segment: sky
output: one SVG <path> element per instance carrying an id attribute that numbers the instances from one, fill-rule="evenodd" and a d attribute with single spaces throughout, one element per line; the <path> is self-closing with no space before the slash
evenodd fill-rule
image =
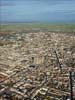
<path id="1" fill-rule="evenodd" d="M 0 0 L 0 22 L 75 22 L 75 0 Z"/>

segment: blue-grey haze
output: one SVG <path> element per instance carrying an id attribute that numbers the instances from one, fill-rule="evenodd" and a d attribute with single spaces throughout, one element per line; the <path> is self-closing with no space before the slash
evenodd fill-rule
<path id="1" fill-rule="evenodd" d="M 75 0 L 0 0 L 0 22 L 75 22 Z"/>

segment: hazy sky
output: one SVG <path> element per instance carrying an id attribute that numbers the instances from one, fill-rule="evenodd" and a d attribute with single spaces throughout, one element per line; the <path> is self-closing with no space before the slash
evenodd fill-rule
<path id="1" fill-rule="evenodd" d="M 75 0 L 0 0 L 0 22 L 75 22 Z"/>

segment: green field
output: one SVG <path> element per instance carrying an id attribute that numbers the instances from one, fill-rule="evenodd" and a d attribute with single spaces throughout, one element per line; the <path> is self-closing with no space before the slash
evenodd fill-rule
<path id="1" fill-rule="evenodd" d="M 75 24 L 48 24 L 36 23 L 38 24 L 34 23 L 25 23 L 27 24 L 23 23 L 14 23 L 16 24 L 12 23 L 14 24 L 0 24 L 0 31 L 21 31 L 25 30 L 23 31 L 28 30 L 43 30 L 50 31 L 63 32 L 75 32 Z"/>

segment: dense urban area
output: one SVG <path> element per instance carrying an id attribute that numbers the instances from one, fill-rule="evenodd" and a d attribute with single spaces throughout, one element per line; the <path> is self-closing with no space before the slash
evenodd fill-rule
<path id="1" fill-rule="evenodd" d="M 0 100 L 71 100 L 70 98 L 71 94 L 70 78 L 70 72 L 72 72 L 72 77 L 73 93 L 73 99 L 75 99 L 75 33 L 73 32 L 54 32 L 39 30 L 35 30 L 33 31 L 20 31 L 4 32 L 0 32 Z"/>

